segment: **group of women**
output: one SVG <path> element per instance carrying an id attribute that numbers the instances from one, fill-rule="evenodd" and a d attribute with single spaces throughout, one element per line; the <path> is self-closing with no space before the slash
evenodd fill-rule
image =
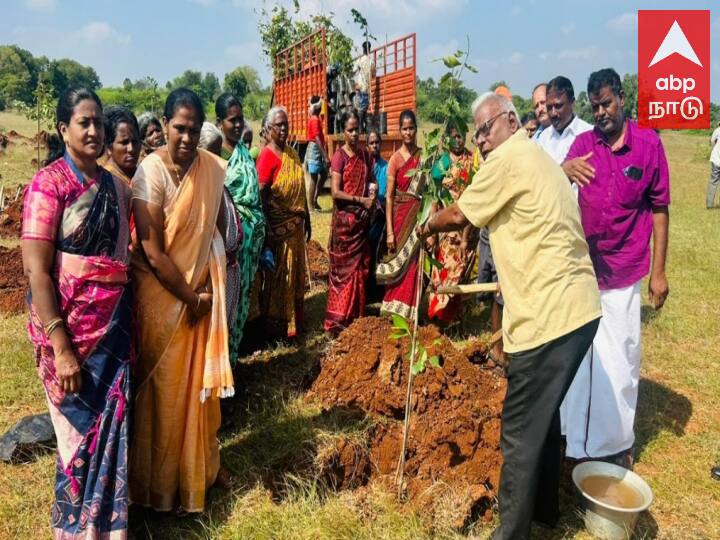
<path id="1" fill-rule="evenodd" d="M 356 318 L 363 315 L 368 294 L 377 289 L 376 284 L 384 285 L 381 312 L 413 319 L 416 315 L 423 279 L 419 276 L 418 255 L 420 248 L 427 249 L 440 261 L 440 266 L 433 266 L 431 280 L 434 288 L 444 285 L 456 285 L 466 278 L 473 260 L 474 250 L 470 249 L 472 228 L 468 228 L 461 233 L 449 233 L 430 240 L 427 246 L 422 246 L 415 230 L 425 188 L 425 176 L 415 173 L 422 165 L 421 150 L 417 145 L 417 123 L 414 113 L 408 110 L 401 113 L 399 122 L 402 145 L 387 162 L 380 156 L 381 136 L 377 131 L 369 131 L 366 150 L 359 145 L 359 119 L 355 113 L 345 114 L 341 120 L 345 144 L 335 152 L 331 162 L 333 213 L 329 249 L 330 267 L 327 312 L 324 327 L 326 331 L 336 333 L 346 327 Z M 474 171 L 472 154 L 465 148 L 464 137 L 459 127 L 451 126 L 448 130 L 449 148 L 432 167 L 431 180 L 446 189 L 456 201 L 471 180 Z M 431 292 L 429 299 L 428 317 L 443 325 L 457 320 L 461 298 Z"/>
<path id="2" fill-rule="evenodd" d="M 221 398 L 234 395 L 233 366 L 248 319 L 264 321 L 268 334 L 289 338 L 301 331 L 306 268 L 305 243 L 311 232 L 305 200 L 304 172 L 298 156 L 287 144 L 288 120 L 283 108 L 272 108 L 265 121 L 266 145 L 254 163 L 239 100 L 222 94 L 216 103 L 217 127 L 223 135 L 215 154 L 199 147 L 205 116 L 201 100 L 191 90 L 177 89 L 167 97 L 162 123 L 154 116 L 142 115 L 139 122 L 127 108 L 114 106 L 104 108 L 95 92 L 71 87 L 58 98 L 57 137 L 51 138 L 49 158 L 26 189 L 22 234 L 24 267 L 30 282 L 28 329 L 58 442 L 55 502 L 51 516 L 55 538 L 126 538 L 129 502 L 163 511 L 198 512 L 204 509 L 207 489 L 214 484 L 227 485 L 229 476 L 221 467 L 217 438 Z"/>
<path id="3" fill-rule="evenodd" d="M 289 120 L 284 107 L 272 107 L 263 122 L 264 146 L 255 159 L 240 100 L 226 93 L 216 100 L 216 124 L 207 124 L 202 102 L 192 90 L 178 89 L 168 95 L 162 120 L 147 113 L 137 119 L 126 107 L 103 107 L 95 92 L 73 87 L 60 96 L 57 108 L 57 137 L 52 139 L 48 159 L 26 190 L 22 232 L 24 265 L 30 284 L 28 328 L 58 443 L 53 529 L 55 538 L 126 538 L 129 502 L 161 511 L 196 512 L 204 510 L 206 493 L 212 484 L 227 485 L 230 477 L 220 464 L 217 434 L 220 424 L 220 398 L 234 395 L 233 363 L 237 360 L 244 332 L 287 340 L 303 331 L 303 303 L 307 273 L 307 242 L 312 234 L 305 183 L 305 166 L 288 142 Z M 363 313 L 375 280 L 385 286 L 382 310 L 411 318 L 416 310 L 419 240 L 414 230 L 423 185 L 413 171 L 420 163 L 415 115 L 407 110 L 400 117 L 403 145 L 387 163 L 380 157 L 381 134 L 371 131 L 364 147 L 360 142 L 358 114 L 349 111 L 342 119 L 344 142 L 330 161 L 333 214 L 329 246 L 330 272 L 325 330 L 335 335 Z M 458 135 L 435 175 L 456 198 L 470 179 L 468 154 Z M 460 280 L 467 267 L 467 239 L 463 235 L 440 238 L 435 247 L 446 268 L 433 275 L 433 282 Z M 430 304 L 431 314 L 443 320 L 455 309 L 447 298 L 435 297 Z"/>

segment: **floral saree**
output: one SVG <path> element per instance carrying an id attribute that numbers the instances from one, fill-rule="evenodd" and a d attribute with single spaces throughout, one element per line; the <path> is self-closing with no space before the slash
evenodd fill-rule
<path id="1" fill-rule="evenodd" d="M 364 315 L 366 299 L 366 284 L 369 270 L 370 254 L 368 231 L 370 223 L 371 212 L 358 203 L 346 201 L 335 201 L 331 225 L 331 234 L 328 250 L 330 266 L 329 271 L 329 285 L 326 316 L 324 323 L 325 331 L 337 333 L 344 329 L 356 318 Z M 332 172 L 341 174 L 341 190 L 352 196 L 363 197 L 367 196 L 369 183 L 372 178 L 372 171 L 369 155 L 361 148 L 351 157 L 340 147 L 333 157 L 331 165 Z"/>
<path id="2" fill-rule="evenodd" d="M 262 295 L 262 310 L 267 325 L 266 330 L 268 337 L 281 338 L 295 337 L 302 328 L 304 296 L 307 272 L 305 228 L 306 208 L 304 170 L 297 154 L 290 146 L 285 146 L 281 159 L 274 155 L 271 149 L 266 146 L 262 151 L 258 159 L 258 169 L 259 179 L 262 184 L 271 183 L 267 214 L 269 234 L 267 245 L 272 249 L 275 263 L 275 270 L 265 272 Z M 266 177 L 266 170 L 272 171 L 270 178 Z"/>
<path id="3" fill-rule="evenodd" d="M 396 253 L 386 258 L 376 269 L 377 282 L 385 285 L 385 293 L 381 309 L 382 313 L 397 314 L 409 320 L 414 318 L 417 306 L 418 255 L 421 243 L 415 230 L 417 217 L 421 204 L 421 196 L 424 186 L 419 175 L 411 175 L 407 173 L 420 165 L 420 149 L 414 155 L 407 159 L 398 151 L 390 158 L 388 176 L 395 176 L 395 195 L 393 211 L 393 230 L 396 243 Z"/>
<path id="4" fill-rule="evenodd" d="M 58 444 L 55 495 L 52 517 L 53 537 L 62 540 L 107 539 L 125 539 L 127 535 L 128 505 L 127 476 L 128 403 L 130 388 L 130 368 L 134 355 L 132 343 L 132 301 L 127 272 L 129 235 L 129 188 L 104 170 L 98 178 L 87 181 L 67 155 L 37 172 L 25 194 L 22 240 L 41 240 L 53 243 L 56 251 L 52 275 L 56 290 L 60 314 L 81 368 L 82 384 L 78 394 L 66 394 L 58 383 L 55 372 L 53 348 L 30 298 L 29 336 L 34 345 L 36 365 L 43 385 Z"/>
<path id="5" fill-rule="evenodd" d="M 226 163 L 216 156 L 201 149 L 179 185 L 175 185 L 159 154 L 160 150 L 147 157 L 141 164 L 133 180 L 133 198 L 162 206 L 164 213 L 164 250 L 193 289 L 211 283 L 213 296 L 211 313 L 193 324 L 185 305 L 163 286 L 148 265 L 140 243 L 134 246 L 131 264 L 137 300 L 138 350 L 134 428 L 130 457 L 130 493 L 132 502 L 161 511 L 169 511 L 177 507 L 189 512 L 201 512 L 204 508 L 206 491 L 215 481 L 219 468 L 219 452 L 217 434 L 220 424 L 219 398 L 233 395 L 234 391 L 229 359 L 225 289 L 226 285 L 226 262 L 223 240 L 216 226 L 222 199 Z"/>
<path id="6" fill-rule="evenodd" d="M 443 266 L 440 268 L 433 266 L 431 274 L 431 282 L 434 289 L 441 286 L 448 286 L 460 284 L 467 274 L 472 261 L 471 257 L 465 258 L 461 255 L 460 246 L 462 239 L 462 231 L 455 231 L 440 234 L 436 251 L 437 261 Z M 472 179 L 473 158 L 471 153 L 466 150 L 454 163 L 449 154 L 445 153 L 433 167 L 432 176 L 434 181 L 443 185 L 450 193 L 455 203 Z M 455 295 L 439 294 L 432 292 L 429 296 L 428 314 L 431 319 L 435 318 L 445 323 L 452 323 L 458 315 L 461 305 L 461 296 Z M 471 256 L 475 251 L 468 251 Z"/>
<path id="7" fill-rule="evenodd" d="M 228 162 L 225 184 L 230 194 L 241 221 L 242 229 L 242 242 L 235 255 L 235 261 L 240 279 L 235 320 L 229 328 L 230 336 L 230 357 L 233 362 L 237 361 L 238 351 L 243 335 L 243 328 L 250 312 L 252 291 L 256 278 L 260 255 L 265 241 L 265 219 L 260 198 L 257 171 L 253 160 L 244 144 L 238 144 Z"/>

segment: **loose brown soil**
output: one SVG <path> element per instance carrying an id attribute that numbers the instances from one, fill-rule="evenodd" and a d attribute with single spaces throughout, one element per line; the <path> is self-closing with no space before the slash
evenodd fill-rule
<path id="1" fill-rule="evenodd" d="M 21 232 L 21 225 L 23 206 L 23 197 L 22 195 L 0 212 L 0 236 L 11 237 L 19 237 Z"/>
<path id="2" fill-rule="evenodd" d="M 326 280 L 329 273 L 329 258 L 327 252 L 320 243 L 314 240 L 310 240 L 307 244 L 308 256 L 308 263 L 310 275 L 313 280 Z"/>
<path id="3" fill-rule="evenodd" d="M 405 476 L 407 497 L 431 516 L 440 508 L 445 515 L 450 511 L 453 525 L 460 527 L 478 517 L 488 520 L 492 518 L 492 506 L 496 496 L 502 460 L 500 452 L 500 415 L 507 382 L 497 371 L 473 363 L 433 326 L 420 328 L 420 340 L 427 348 L 429 356 L 439 355 L 442 369 L 428 368 L 415 378 L 412 411 L 406 457 Z M 402 443 L 404 407 L 408 370 L 409 339 L 390 339 L 391 322 L 384 318 L 367 317 L 356 321 L 340 335 L 321 364 L 321 371 L 308 394 L 310 399 L 318 399 L 325 409 L 336 407 L 360 409 L 376 420 L 364 446 L 354 441 L 340 441 L 328 459 L 328 468 L 337 484 L 344 487 L 353 487 L 373 479 L 392 487 Z"/>
<path id="4" fill-rule="evenodd" d="M 0 246 L 0 312 L 5 313 L 20 313 L 25 309 L 26 305 L 25 301 L 28 287 L 28 283 L 23 273 L 22 256 L 21 248 L 17 248 L 11 249 Z"/>

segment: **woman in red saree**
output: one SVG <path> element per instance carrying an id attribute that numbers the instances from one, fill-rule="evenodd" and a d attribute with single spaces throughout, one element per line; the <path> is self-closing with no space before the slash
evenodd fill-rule
<path id="1" fill-rule="evenodd" d="M 416 144 L 417 128 L 415 114 L 407 109 L 400 114 L 400 129 L 403 142 L 402 147 L 394 153 L 388 164 L 386 206 L 387 234 L 386 240 L 388 252 L 388 256 L 376 269 L 377 282 L 385 284 L 386 290 L 381 309 L 383 313 L 396 314 L 408 319 L 413 319 L 417 308 L 417 279 L 418 265 L 417 256 L 421 243 L 415 231 L 417 214 L 421 206 L 421 198 L 424 185 L 419 175 L 410 174 L 421 163 L 421 151 Z"/>
<path id="2" fill-rule="evenodd" d="M 345 328 L 356 318 L 364 314 L 366 295 L 366 284 L 369 270 L 370 250 L 368 233 L 372 208 L 375 201 L 376 186 L 372 191 L 370 185 L 375 186 L 372 170 L 371 158 L 366 150 L 358 145 L 359 135 L 359 116 L 354 112 L 344 113 L 341 122 L 346 143 L 334 153 L 331 164 L 332 182 L 331 187 L 334 206 L 331 227 L 331 234 L 328 251 L 330 263 L 328 299 L 324 330 L 336 334 Z"/>

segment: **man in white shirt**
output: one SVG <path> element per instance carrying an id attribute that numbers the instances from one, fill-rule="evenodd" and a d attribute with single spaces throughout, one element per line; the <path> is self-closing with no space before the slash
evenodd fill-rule
<path id="1" fill-rule="evenodd" d="M 709 209 L 714 207 L 714 201 L 717 189 L 720 184 L 720 122 L 719 122 L 711 137 L 710 142 L 712 149 L 710 158 L 711 166 L 711 175 L 708 185 L 706 201 L 706 207 Z"/>
<path id="2" fill-rule="evenodd" d="M 592 125 L 577 117 L 574 113 L 574 105 L 575 99 L 573 86 L 570 80 L 563 76 L 558 76 L 547 83 L 545 108 L 550 119 L 551 126 L 543 130 L 536 142 L 550 155 L 556 163 L 562 164 L 577 135 L 593 129 Z"/>
<path id="3" fill-rule="evenodd" d="M 353 67 L 354 75 L 354 91 L 353 104 L 358 113 L 360 123 L 359 127 L 361 133 L 367 133 L 367 113 L 370 102 L 369 95 L 371 83 L 375 70 L 375 65 L 370 55 L 371 45 L 370 41 L 365 41 L 362 46 L 363 50 L 363 55 L 356 60 Z"/>

